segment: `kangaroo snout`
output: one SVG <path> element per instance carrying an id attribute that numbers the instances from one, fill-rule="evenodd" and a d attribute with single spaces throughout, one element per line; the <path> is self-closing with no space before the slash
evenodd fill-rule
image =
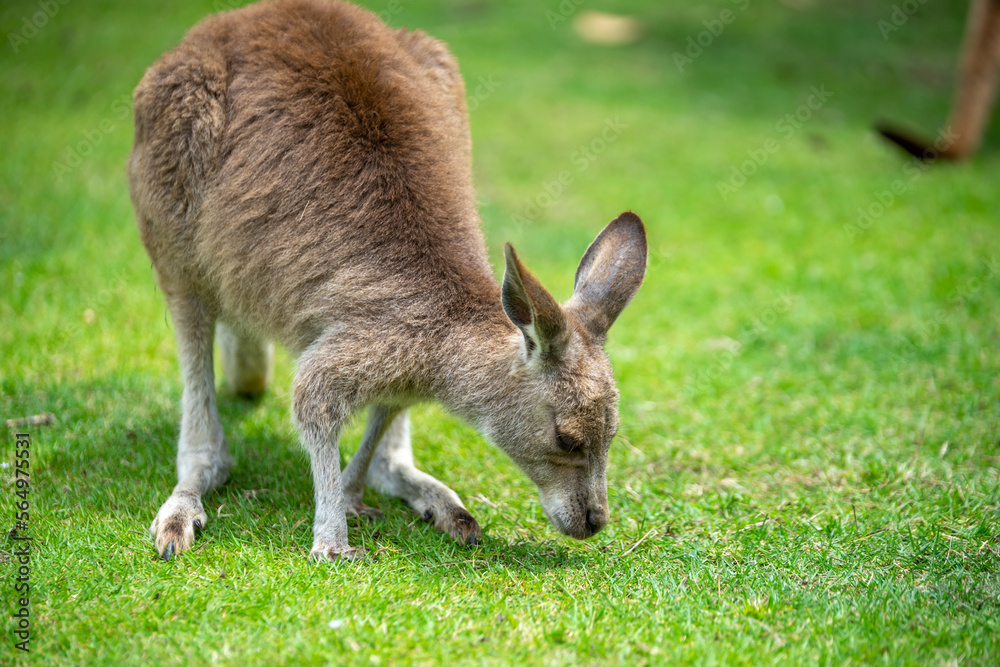
<path id="1" fill-rule="evenodd" d="M 602 501 L 590 501 L 582 500 L 578 494 L 570 494 L 566 496 L 555 494 L 540 492 L 540 498 L 546 515 L 552 525 L 562 533 L 571 537 L 582 540 L 590 538 L 602 530 L 608 524 L 610 517 L 606 498 Z"/>
<path id="2" fill-rule="evenodd" d="M 586 522 L 589 533 L 588 537 L 593 535 L 602 530 L 609 520 L 610 515 L 606 505 L 596 508 L 588 509 L 586 515 Z"/>
<path id="3" fill-rule="evenodd" d="M 608 508 L 590 509 L 584 506 L 578 510 L 567 512 L 561 508 L 551 513 L 546 511 L 549 520 L 559 531 L 573 538 L 582 540 L 590 538 L 602 530 L 607 524 L 609 520 Z M 566 519 L 567 515 L 572 518 Z"/>

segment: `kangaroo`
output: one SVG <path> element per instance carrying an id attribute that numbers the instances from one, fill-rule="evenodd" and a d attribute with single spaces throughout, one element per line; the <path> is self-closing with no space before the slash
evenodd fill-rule
<path id="1" fill-rule="evenodd" d="M 210 16 L 146 71 L 134 94 L 135 137 L 128 163 L 130 191 L 141 237 L 174 323 L 183 385 L 176 486 L 150 525 L 156 550 L 166 560 L 189 548 L 207 520 L 201 497 L 226 480 L 232 463 L 218 415 L 213 367 L 213 333 L 220 344 L 223 372 L 235 392 L 260 393 L 270 377 L 272 339 L 297 354 L 292 415 L 310 460 L 316 501 L 311 560 L 335 562 L 364 555 L 348 541 L 347 515 L 377 516 L 361 499 L 365 485 L 403 500 L 421 517 L 462 544 L 477 544 L 482 530 L 453 490 L 414 466 L 407 409 L 419 401 L 438 401 L 502 449 L 536 484 L 545 514 L 556 529 L 579 540 L 592 536 L 609 522 L 606 471 L 608 449 L 619 423 L 616 386 L 603 345 L 609 328 L 637 291 L 646 272 L 647 248 L 643 222 L 629 211 L 609 223 L 586 250 L 576 272 L 572 297 L 560 306 L 506 244 L 503 280 L 498 286 L 487 258 L 471 177 L 471 145 L 464 86 L 455 60 L 443 44 L 421 32 L 389 29 L 372 14 L 349 4 L 316 0 L 276 0 Z M 356 454 L 342 472 L 337 438 L 351 414 L 368 408 L 366 427 Z"/>
<path id="2" fill-rule="evenodd" d="M 952 138 L 943 147 L 885 122 L 877 123 L 876 128 L 881 135 L 912 155 L 922 160 L 944 159 L 958 161 L 971 157 L 978 149 L 995 99 L 997 79 L 1000 74 L 1000 0 L 973 0 L 968 17 L 958 74 L 958 83 L 948 124 Z"/>

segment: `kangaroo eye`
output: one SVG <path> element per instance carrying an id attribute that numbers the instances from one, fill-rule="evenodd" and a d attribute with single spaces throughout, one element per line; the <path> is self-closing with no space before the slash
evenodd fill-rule
<path id="1" fill-rule="evenodd" d="M 560 432 L 557 436 L 557 444 L 562 451 L 569 453 L 579 450 L 581 446 L 579 442 L 573 437 Z"/>

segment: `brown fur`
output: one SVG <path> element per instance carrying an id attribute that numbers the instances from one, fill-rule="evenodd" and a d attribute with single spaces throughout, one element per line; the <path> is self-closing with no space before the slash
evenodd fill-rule
<path id="1" fill-rule="evenodd" d="M 608 443 L 617 426 L 614 380 L 601 346 L 607 328 L 641 284 L 646 259 L 645 235 L 638 216 L 624 213 L 587 251 L 600 259 L 581 268 L 592 280 L 561 308 L 509 251 L 503 290 L 493 278 L 480 228 L 471 179 L 471 150 L 464 89 L 456 63 L 443 45 L 421 33 L 390 30 L 367 11 L 342 3 L 313 0 L 279 0 L 209 17 L 192 29 L 181 44 L 150 67 L 135 93 L 135 141 L 129 164 L 131 192 L 141 235 L 174 318 L 185 388 L 176 488 L 152 524 L 158 551 L 167 557 L 190 546 L 195 527 L 207 522 L 199 497 L 225 480 L 230 462 L 216 412 L 211 358 L 213 328 L 218 321 L 225 369 L 233 387 L 257 392 L 266 380 L 264 340 L 278 340 L 299 357 L 293 389 L 295 419 L 312 461 L 317 507 L 312 557 L 329 560 L 358 553 L 347 544 L 345 512 L 371 513 L 360 501 L 365 483 L 404 499 L 461 542 L 477 540 L 480 530 L 452 490 L 413 467 L 405 408 L 419 400 L 437 400 L 474 424 L 513 458 L 539 486 L 546 512 L 558 529 L 586 538 L 607 522 L 605 467 Z M 368 404 L 372 409 L 362 447 L 341 475 L 336 436 L 350 414 Z M 570 430 L 587 446 L 569 455 L 555 447 L 556 429 Z"/>

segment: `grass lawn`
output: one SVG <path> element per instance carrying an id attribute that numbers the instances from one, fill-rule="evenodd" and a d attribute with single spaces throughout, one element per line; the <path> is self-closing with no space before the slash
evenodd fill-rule
<path id="1" fill-rule="evenodd" d="M 621 389 L 622 426 L 610 452 L 608 479 L 611 524 L 587 543 L 561 537 L 547 524 L 531 481 L 471 429 L 431 404 L 412 411 L 417 463 L 458 491 L 485 531 L 481 546 L 463 549 L 415 518 L 400 501 L 369 492 L 365 500 L 386 514 L 379 524 L 351 524 L 349 539 L 377 553 L 369 562 L 331 567 L 308 563 L 313 507 L 311 478 L 289 416 L 292 360 L 280 355 L 274 386 L 256 403 L 220 393 L 220 408 L 236 465 L 229 484 L 205 498 L 210 521 L 193 550 L 170 562 L 157 561 L 146 528 L 172 488 L 181 388 L 171 324 L 135 228 L 123 166 L 131 143 L 130 94 L 145 68 L 200 18 L 227 2 L 9 1 L 0 10 L 0 418 L 54 413 L 52 426 L 30 426 L 30 538 L 30 654 L 15 650 L 19 541 L 6 536 L 0 545 L 0 661 L 59 665 L 188 664 L 833 664 L 995 665 L 1000 659 L 1000 125 L 995 121 L 979 157 L 961 166 L 918 167 L 873 137 L 872 122 L 884 116 L 934 134 L 947 116 L 965 4 L 926 2 L 890 33 L 894 3 L 826 0 L 594 3 L 467 0 L 364 2 L 395 25 L 419 27 L 448 42 L 461 63 L 469 91 L 477 184 L 491 257 L 499 272 L 506 239 L 560 300 L 569 296 L 576 264 L 595 232 L 624 209 L 635 209 L 647 223 L 651 254 L 645 285 L 612 330 L 607 348 Z M 572 17 L 588 8 L 630 13 L 643 24 L 640 42 L 614 47 L 587 44 L 575 34 Z M 0 451 L 0 527 L 15 528 L 15 430 L 9 428 Z M 356 424 L 341 443 L 349 456 L 361 432 Z"/>

